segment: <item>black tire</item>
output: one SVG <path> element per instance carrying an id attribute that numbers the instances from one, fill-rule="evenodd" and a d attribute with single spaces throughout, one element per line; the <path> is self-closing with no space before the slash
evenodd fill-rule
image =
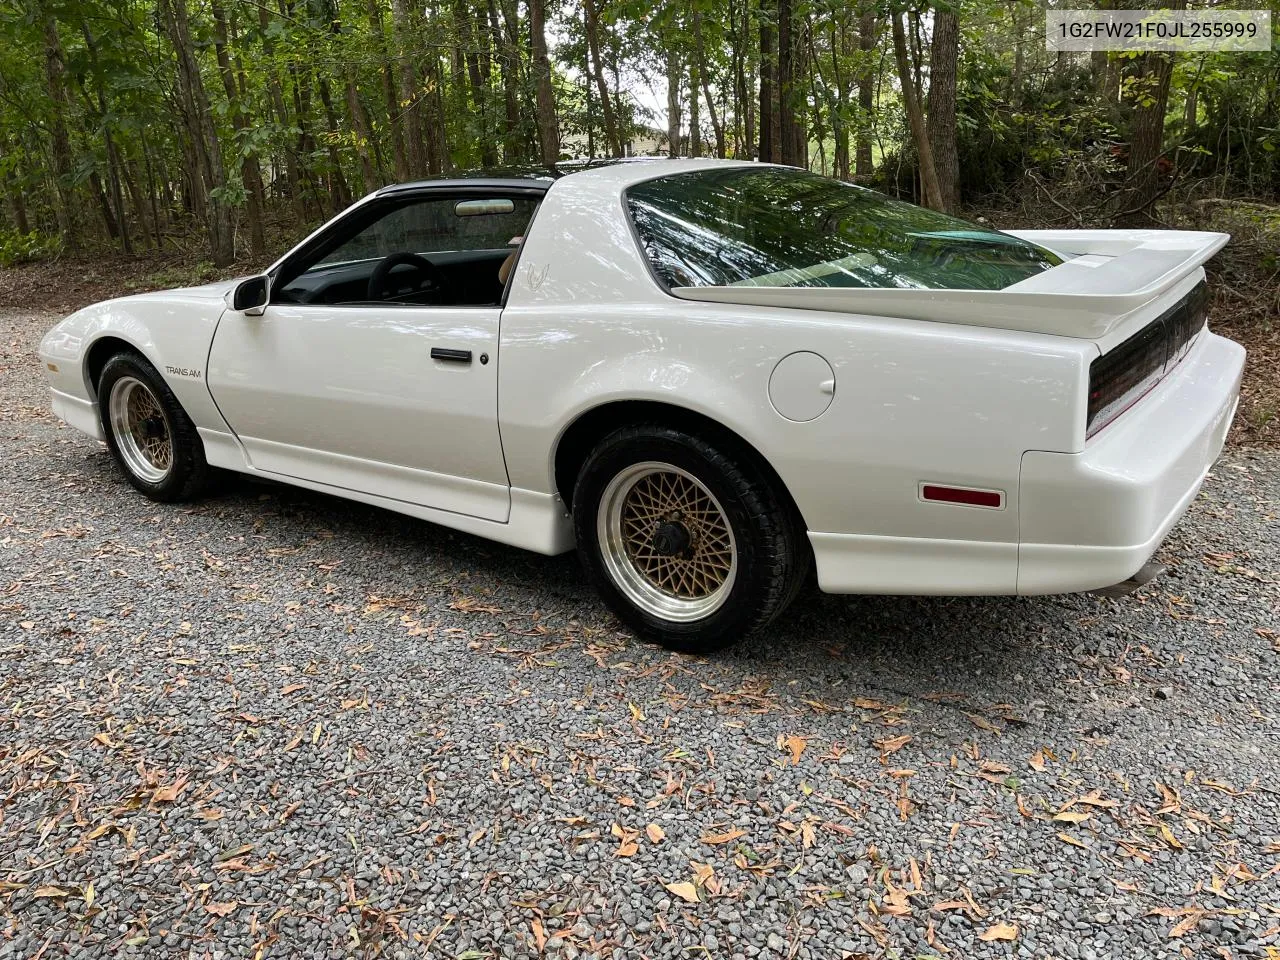
<path id="1" fill-rule="evenodd" d="M 580 469 L 572 499 L 577 544 L 587 576 L 612 611 L 640 637 L 679 652 L 703 654 L 722 649 L 773 622 L 793 600 L 808 577 L 812 559 L 801 519 L 773 476 L 747 452 L 726 453 L 734 448 L 655 423 L 621 427 L 600 440 Z M 601 503 L 615 478 L 640 464 L 652 462 L 674 466 L 692 476 L 714 496 L 736 544 L 736 572 L 721 605 L 703 617 L 689 621 L 667 619 L 637 604 L 620 587 L 605 557 L 600 538 Z"/>
<path id="2" fill-rule="evenodd" d="M 206 460 L 203 445 L 195 427 L 164 380 L 145 358 L 131 351 L 123 351 L 112 356 L 103 367 L 97 386 L 97 399 L 100 418 L 108 447 L 122 472 L 134 488 L 152 500 L 169 503 L 188 501 L 198 498 L 210 486 L 212 471 Z M 154 481 L 139 475 L 129 466 L 113 426 L 109 406 L 113 388 L 124 378 L 131 378 L 144 384 L 158 403 L 172 447 L 171 464 L 161 479 Z"/>

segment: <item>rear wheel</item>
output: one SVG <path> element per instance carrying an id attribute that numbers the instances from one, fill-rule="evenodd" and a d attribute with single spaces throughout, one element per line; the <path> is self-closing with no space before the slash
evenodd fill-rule
<path id="1" fill-rule="evenodd" d="M 149 498 L 163 502 L 176 502 L 195 498 L 207 487 L 210 471 L 198 433 L 164 380 L 144 358 L 135 353 L 123 352 L 111 357 L 104 366 L 97 386 L 100 415 L 109 449 L 132 485 Z"/>
<path id="2" fill-rule="evenodd" d="M 625 427 L 604 437 L 586 460 L 574 490 L 573 507 L 578 544 L 588 575 L 614 612 L 640 636 L 681 652 L 703 653 L 722 648 L 771 622 L 790 602 L 809 568 L 809 551 L 789 503 L 768 473 L 753 462 L 732 458 L 709 441 L 662 425 Z"/>

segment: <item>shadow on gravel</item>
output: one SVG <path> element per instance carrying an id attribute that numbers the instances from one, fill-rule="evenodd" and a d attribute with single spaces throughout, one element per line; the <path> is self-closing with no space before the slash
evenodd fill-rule
<path id="1" fill-rule="evenodd" d="M 812 583 L 783 617 L 768 630 L 714 657 L 721 664 L 749 670 L 837 660 L 848 674 L 895 672 L 909 692 L 943 690 L 947 680 L 986 674 L 989 681 L 1017 681 L 1036 668 L 1035 658 L 1042 655 L 1045 630 L 1078 619 L 1081 613 L 1058 598 L 862 596 L 827 596 Z M 433 565 L 435 580 L 456 576 L 461 587 L 468 578 L 479 578 L 501 588 L 503 607 L 541 609 L 550 622 L 575 620 L 622 630 L 582 579 L 576 554 L 546 557 L 357 502 L 257 478 L 231 476 L 220 495 L 195 508 L 196 512 L 241 513 L 247 527 L 270 515 L 272 538 L 287 541 L 306 540 L 322 528 L 360 555 L 383 555 L 392 566 Z"/>

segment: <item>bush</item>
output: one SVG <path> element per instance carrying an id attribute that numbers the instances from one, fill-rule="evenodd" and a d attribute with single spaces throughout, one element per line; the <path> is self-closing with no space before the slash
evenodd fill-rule
<path id="1" fill-rule="evenodd" d="M 0 267 L 9 267 L 14 265 L 48 258 L 57 254 L 61 248 L 57 238 L 42 235 L 34 231 L 25 234 L 15 230 L 0 229 Z"/>

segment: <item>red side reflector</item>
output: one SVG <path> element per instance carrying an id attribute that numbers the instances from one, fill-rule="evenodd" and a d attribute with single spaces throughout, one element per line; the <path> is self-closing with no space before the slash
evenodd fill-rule
<path id="1" fill-rule="evenodd" d="M 984 507 L 999 509 L 1003 503 L 1003 494 L 997 491 L 991 491 L 926 484 L 921 487 L 921 496 L 924 500 Z"/>

